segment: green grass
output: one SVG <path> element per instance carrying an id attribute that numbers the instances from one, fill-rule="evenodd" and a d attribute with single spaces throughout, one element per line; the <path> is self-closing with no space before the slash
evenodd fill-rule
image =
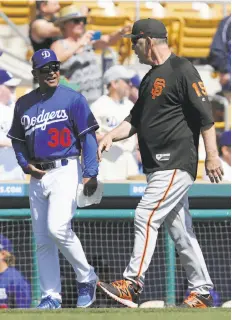
<path id="1" fill-rule="evenodd" d="M 207 309 L 203 310 L 197 309 L 180 309 L 176 308 L 156 309 L 118 309 L 86 309 L 82 310 L 76 309 L 68 309 L 49 311 L 27 310 L 8 310 L 0 309 L 0 319 L 3 320 L 72 320 L 144 320 L 228 320 L 231 318 L 230 313 L 230 309 L 219 308 L 215 309 Z"/>

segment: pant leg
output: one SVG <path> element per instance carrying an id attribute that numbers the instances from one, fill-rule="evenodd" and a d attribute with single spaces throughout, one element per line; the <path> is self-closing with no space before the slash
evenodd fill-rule
<path id="1" fill-rule="evenodd" d="M 137 207 L 135 214 L 135 236 L 134 247 L 130 262 L 123 274 L 124 278 L 131 279 L 135 278 L 142 282 L 144 281 L 145 273 L 148 268 L 155 249 L 158 232 L 160 226 L 166 217 L 172 210 L 188 190 L 193 183 L 193 179 L 187 172 L 180 170 L 167 170 L 165 171 L 160 171 L 153 173 L 148 176 L 148 183 L 143 197 Z"/>
<path id="2" fill-rule="evenodd" d="M 76 203 L 76 194 L 78 183 L 78 177 L 77 160 L 73 158 L 67 166 L 59 168 L 52 173 L 53 182 L 49 188 L 48 224 L 48 231 L 50 236 L 56 244 L 61 252 L 72 266 L 76 274 L 78 282 L 87 282 L 96 279 L 96 275 L 92 266 L 88 264 L 81 242 L 71 228 L 71 220 L 77 206 Z"/>
<path id="3" fill-rule="evenodd" d="M 29 195 L 31 211 L 32 221 L 32 225 L 36 243 L 37 247 L 37 256 L 39 276 L 41 293 L 43 298 L 49 295 L 57 299 L 61 299 L 60 292 L 61 292 L 60 271 L 59 258 L 58 253 L 58 249 L 54 242 L 50 237 L 48 233 L 47 223 L 48 201 L 47 197 L 44 196 L 43 191 L 43 184 L 42 180 L 38 180 L 31 177 L 30 184 Z"/>
<path id="4" fill-rule="evenodd" d="M 186 272 L 188 281 L 188 286 L 190 291 L 196 291 L 202 294 L 209 294 L 209 289 L 213 289 L 213 284 L 210 278 L 205 262 L 201 249 L 192 228 L 192 218 L 189 209 L 188 196 L 186 194 L 167 217 L 165 220 L 169 233 L 174 242 L 175 242 L 176 248 L 179 254 L 180 260 Z"/>

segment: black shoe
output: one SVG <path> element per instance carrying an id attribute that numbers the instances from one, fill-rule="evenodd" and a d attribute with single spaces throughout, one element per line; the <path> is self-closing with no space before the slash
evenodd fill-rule
<path id="1" fill-rule="evenodd" d="M 118 280 L 120 281 L 115 281 L 109 284 L 107 283 L 102 282 L 98 282 L 98 288 L 104 293 L 113 299 L 126 306 L 132 308 L 137 308 L 138 306 L 139 294 L 138 290 L 137 292 L 134 287 L 132 282 L 128 280 Z"/>
<path id="2" fill-rule="evenodd" d="M 195 292 L 193 292 L 184 300 L 183 304 L 179 307 L 184 308 L 206 308 L 213 307 L 213 299 L 211 295 L 209 293 L 208 297 L 207 295 L 202 295 Z"/>

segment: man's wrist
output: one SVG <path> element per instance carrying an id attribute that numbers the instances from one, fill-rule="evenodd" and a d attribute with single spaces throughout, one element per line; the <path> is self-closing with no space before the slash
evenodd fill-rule
<path id="1" fill-rule="evenodd" d="M 108 136 L 112 141 L 113 142 L 117 142 L 115 141 L 116 137 L 113 133 L 112 135 L 112 132 L 108 134 Z"/>
<path id="2" fill-rule="evenodd" d="M 83 174 L 83 178 L 97 178 L 97 175 L 96 174 L 94 175 L 87 174 Z"/>
<path id="3" fill-rule="evenodd" d="M 21 167 L 24 173 L 26 174 L 30 174 L 31 171 L 29 167 L 29 163 L 24 163 L 26 164 L 21 165 Z"/>
<path id="4" fill-rule="evenodd" d="M 219 156 L 217 151 L 209 151 L 211 152 L 206 152 L 206 160 L 208 160 L 218 158 L 218 156 Z"/>

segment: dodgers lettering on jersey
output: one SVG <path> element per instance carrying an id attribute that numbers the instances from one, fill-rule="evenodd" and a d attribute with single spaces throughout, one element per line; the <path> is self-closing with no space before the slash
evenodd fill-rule
<path id="1" fill-rule="evenodd" d="M 79 138 L 84 134 L 92 130 L 97 130 L 98 126 L 97 122 L 89 108 L 86 99 L 79 93 L 60 84 L 52 93 L 42 95 L 39 89 L 37 89 L 19 99 L 16 104 L 14 117 L 12 125 L 8 135 L 9 138 L 25 141 L 28 149 L 30 160 L 45 161 L 76 156 L 80 154 L 80 145 Z"/>
<path id="2" fill-rule="evenodd" d="M 31 302 L 31 289 L 29 284 L 20 273 L 18 270 L 13 267 L 9 267 L 9 268 L 0 274 L 0 308 L 30 308 Z"/>

